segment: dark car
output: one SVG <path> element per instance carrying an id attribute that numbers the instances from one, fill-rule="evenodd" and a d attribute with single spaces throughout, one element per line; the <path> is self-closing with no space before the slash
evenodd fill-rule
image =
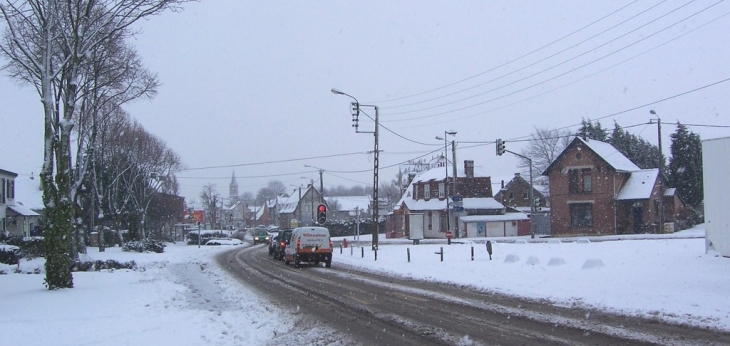
<path id="1" fill-rule="evenodd" d="M 258 228 L 253 230 L 251 235 L 253 239 L 253 245 L 264 243 L 268 242 L 270 238 L 269 233 L 264 229 Z"/>
<path id="2" fill-rule="evenodd" d="M 289 241 L 291 237 L 292 232 L 291 228 L 287 230 L 283 230 L 279 231 L 276 237 L 277 239 L 273 249 L 273 255 L 274 259 L 279 260 L 283 260 L 284 249 Z"/>

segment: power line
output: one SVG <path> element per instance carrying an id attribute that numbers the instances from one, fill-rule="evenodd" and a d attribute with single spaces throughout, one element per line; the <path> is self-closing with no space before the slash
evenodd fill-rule
<path id="1" fill-rule="evenodd" d="M 576 80 L 535 95 L 533 96 L 521 99 L 503 106 L 497 107 L 484 111 L 465 116 L 442 121 L 419 125 L 411 125 L 410 128 L 426 126 L 442 123 L 451 122 L 455 120 L 462 120 L 482 115 L 509 107 L 537 98 L 582 81 L 609 70 L 615 67 L 655 50 L 681 38 L 694 32 L 727 16 L 730 15 L 730 12 L 727 12 L 710 21 L 705 23 L 678 36 L 670 39 L 660 44 L 642 52 L 603 69 Z M 408 119 L 392 120 L 388 122 L 396 122 L 413 120 L 419 118 L 412 118 Z M 522 89 L 505 96 L 510 96 L 526 89 Z"/>
<path id="2" fill-rule="evenodd" d="M 505 63 L 489 69 L 467 78 L 448 84 L 444 86 L 418 93 L 402 97 L 371 102 L 368 103 L 385 103 L 410 98 L 418 96 L 443 89 L 451 86 L 456 85 L 475 78 L 505 66 L 522 59 L 548 47 L 573 35 L 615 14 L 637 2 L 638 1 L 634 1 L 576 30 L 558 39 L 553 41 Z"/>
<path id="3" fill-rule="evenodd" d="M 396 108 L 400 108 L 419 104 L 433 101 L 455 95 L 467 91 L 472 90 L 529 68 L 545 61 L 576 47 L 601 35 L 651 10 L 657 7 L 665 1 L 663 1 L 651 7 L 632 16 L 627 19 L 604 30 L 590 37 L 539 60 L 508 73 L 499 76 L 479 84 L 447 94 L 429 99 L 416 102 L 388 107 L 383 107 L 384 110 Z M 587 54 L 612 42 L 619 39 L 648 25 L 655 21 L 660 19 L 689 4 L 688 3 L 660 17 L 610 41 L 563 62 L 564 63 L 568 62 L 581 56 Z M 454 101 L 430 107 L 417 110 L 394 113 L 389 113 L 385 112 L 383 116 L 409 113 L 436 108 L 441 107 L 459 102 L 485 94 L 481 93 Z M 512 84 L 508 84 L 486 92 L 485 93 L 501 89 Z M 560 65 L 560 64 L 538 72 L 540 73 L 544 72 Z"/>
<path id="4" fill-rule="evenodd" d="M 468 109 L 483 105 L 528 90 L 576 71 L 615 54 L 646 40 L 679 24 L 717 5 L 723 1 L 721 0 L 695 13 L 640 39 L 589 62 L 552 77 L 507 94 L 492 98 L 488 100 L 451 110 L 433 114 L 389 121 L 390 122 L 408 121 L 434 117 Z M 492 92 L 528 79 L 543 73 L 578 58 L 619 39 L 638 29 L 647 25 L 657 20 L 655 20 L 603 44 L 595 48 L 552 66 L 546 69 L 539 71 L 520 79 L 475 95 L 448 103 L 416 110 L 385 114 L 383 115 L 394 115 L 412 113 L 441 107 L 466 100 Z"/>

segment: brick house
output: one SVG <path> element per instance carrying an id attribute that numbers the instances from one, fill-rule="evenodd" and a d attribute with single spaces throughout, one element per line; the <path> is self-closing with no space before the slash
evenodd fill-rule
<path id="1" fill-rule="evenodd" d="M 505 184 L 503 179 L 501 183 L 501 187 L 494 196 L 495 200 L 506 206 L 512 207 L 529 213 L 530 209 L 529 197 L 530 185 L 529 181 L 522 177 L 520 173 L 515 173 L 514 177 Z M 533 187 L 533 197 L 536 201 L 535 205 L 542 208 L 547 207 L 547 201 L 544 194 L 537 189 Z"/>
<path id="2" fill-rule="evenodd" d="M 660 199 L 664 198 L 665 205 L 665 210 L 681 209 L 673 197 L 665 198 L 658 177 L 658 169 L 641 169 L 608 143 L 576 137 L 543 173 L 549 178 L 551 204 L 551 228 L 554 235 L 598 235 L 655 232 L 659 232 L 659 213 Z M 666 220 L 673 223 L 677 220 L 673 211 Z"/>
<path id="3" fill-rule="evenodd" d="M 507 209 L 492 197 L 492 189 L 491 178 L 482 171 L 481 167 L 475 167 L 473 161 L 465 160 L 463 166 L 457 169 L 456 179 L 452 183 L 451 170 L 447 181 L 446 176 L 446 160 L 442 157 L 432 164 L 430 169 L 420 173 L 411 180 L 408 187 L 392 212 L 386 216 L 386 236 L 391 237 L 409 237 L 410 218 L 415 217 L 422 218 L 424 238 L 445 238 L 446 231 L 450 229 L 454 234 L 458 230 L 459 237 L 487 236 L 486 228 L 501 229 L 503 234 L 518 235 L 518 225 L 526 223 L 529 235 L 529 221 L 523 213 L 506 213 Z M 463 198 L 462 202 L 463 212 L 449 212 L 449 219 L 447 223 L 447 197 L 459 196 Z"/>

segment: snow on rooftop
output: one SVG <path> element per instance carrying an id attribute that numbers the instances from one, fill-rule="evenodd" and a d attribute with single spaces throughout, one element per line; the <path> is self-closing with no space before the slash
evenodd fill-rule
<path id="1" fill-rule="evenodd" d="M 605 160 L 610 166 L 619 171 L 626 171 L 628 172 L 641 170 L 641 169 L 615 148 L 611 144 L 595 140 L 589 140 L 591 139 L 584 140 L 579 137 L 575 137 L 585 144 L 599 156 Z"/>
<path id="2" fill-rule="evenodd" d="M 649 199 L 653 190 L 655 182 L 657 181 L 658 173 L 658 169 L 647 169 L 645 170 L 639 170 L 631 173 L 631 175 L 627 182 L 618 194 L 617 200 Z"/>
<path id="3" fill-rule="evenodd" d="M 43 193 L 40 187 L 40 180 L 36 177 L 31 178 L 30 176 L 20 175 L 14 179 L 15 183 L 15 199 L 16 203 L 20 202 L 24 206 L 30 209 L 41 210 L 44 208 L 42 199 Z"/>

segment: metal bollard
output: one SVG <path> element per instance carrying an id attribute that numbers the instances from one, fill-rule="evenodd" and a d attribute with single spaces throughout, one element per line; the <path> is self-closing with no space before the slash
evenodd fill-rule
<path id="1" fill-rule="evenodd" d="M 489 259 L 492 260 L 492 246 L 491 241 L 487 241 L 486 245 L 487 251 L 489 255 Z"/>
<path id="2" fill-rule="evenodd" d="M 364 258 L 364 247 L 361 247 L 361 258 Z"/>
<path id="3" fill-rule="evenodd" d="M 471 250 L 471 261 L 474 261 L 474 248 L 472 245 Z"/>
<path id="4" fill-rule="evenodd" d="M 340 244 L 340 254 L 342 254 L 342 248 L 343 248 L 342 244 Z"/>
<path id="5" fill-rule="evenodd" d="M 351 255 L 353 255 L 353 246 L 350 246 L 351 251 Z"/>
<path id="6" fill-rule="evenodd" d="M 377 261 L 377 254 L 378 250 L 376 248 L 374 251 L 375 261 Z"/>
<path id="7" fill-rule="evenodd" d="M 407 248 L 407 257 L 409 264 L 410 262 L 410 250 L 411 249 Z"/>
<path id="8" fill-rule="evenodd" d="M 441 262 L 443 262 L 443 253 L 444 255 L 443 246 L 442 248 L 441 246 L 440 251 Z"/>

